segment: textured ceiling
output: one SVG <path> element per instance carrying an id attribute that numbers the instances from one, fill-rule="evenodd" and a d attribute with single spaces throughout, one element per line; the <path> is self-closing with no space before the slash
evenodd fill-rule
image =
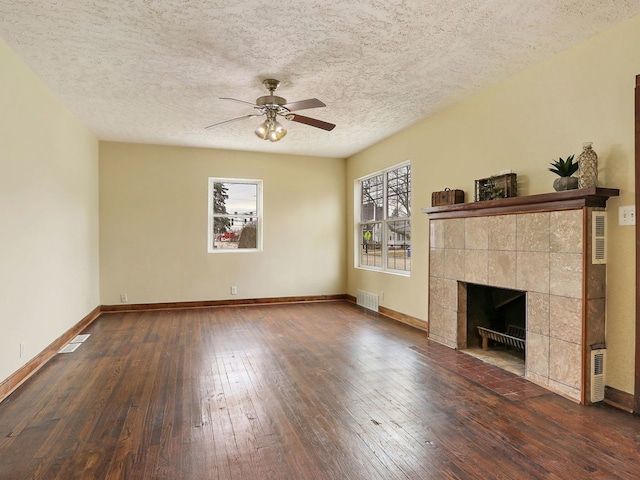
<path id="1" fill-rule="evenodd" d="M 268 2 L 253 0 L 234 2 L 215 0 L 0 0 L 0 35 L 47 84 L 70 110 L 101 140 L 178 145 L 338 157 L 346 157 L 499 80 L 640 12 L 640 0 L 452 0 L 448 1 L 382 0 L 337 1 L 311 0 Z M 291 101 L 317 97 L 328 106 L 298 113 L 338 124 L 331 132 L 283 120 L 290 133 L 280 142 L 272 143 L 258 139 L 252 131 L 262 120 L 251 118 L 204 130 L 207 125 L 254 112 L 250 106 L 218 99 L 226 96 L 252 102 L 266 92 L 260 82 L 268 76 L 282 80 L 277 94 Z"/>

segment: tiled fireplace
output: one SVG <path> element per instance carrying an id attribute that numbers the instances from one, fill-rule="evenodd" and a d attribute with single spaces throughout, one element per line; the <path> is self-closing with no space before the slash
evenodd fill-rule
<path id="1" fill-rule="evenodd" d="M 592 264 L 592 211 L 604 211 L 608 197 L 619 194 L 615 189 L 590 188 L 572 191 L 429 208 L 422 211 L 429 214 L 430 244 L 429 295 L 429 338 L 452 348 L 462 349 L 467 347 L 467 284 L 506 288 L 526 292 L 526 351 L 525 378 L 577 402 L 588 403 L 589 393 L 590 350 L 605 347 L 605 298 L 606 264 Z"/>

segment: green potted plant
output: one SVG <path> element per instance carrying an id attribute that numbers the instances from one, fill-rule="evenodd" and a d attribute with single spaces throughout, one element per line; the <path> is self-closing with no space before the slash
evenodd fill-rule
<path id="1" fill-rule="evenodd" d="M 578 187 L 578 178 L 571 176 L 578 170 L 579 164 L 573 162 L 574 155 L 570 155 L 566 160 L 559 158 L 559 160 L 551 162 L 552 168 L 547 169 L 559 176 L 553 183 L 553 188 L 557 191 L 561 191 L 575 189 Z"/>

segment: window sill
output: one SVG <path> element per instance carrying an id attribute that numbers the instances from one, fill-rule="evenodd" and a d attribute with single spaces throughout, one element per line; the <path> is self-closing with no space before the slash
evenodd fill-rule
<path id="1" fill-rule="evenodd" d="M 361 266 L 355 266 L 355 269 L 380 273 L 393 275 L 397 276 L 408 277 L 412 276 L 410 271 L 392 270 L 387 269 L 387 270 L 382 269 L 373 267 Z"/>

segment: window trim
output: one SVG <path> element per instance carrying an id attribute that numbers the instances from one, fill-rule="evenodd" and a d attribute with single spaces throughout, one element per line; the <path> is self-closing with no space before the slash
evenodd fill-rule
<path id="1" fill-rule="evenodd" d="M 402 168 L 407 166 L 411 167 L 411 159 L 399 163 L 359 177 L 354 180 L 354 246 L 354 268 L 363 270 L 372 271 L 408 277 L 411 276 L 411 268 L 408 270 L 403 270 L 388 268 L 388 254 L 386 246 L 386 242 L 383 242 L 381 265 L 380 267 L 369 265 L 361 265 L 360 240 L 362 223 L 380 223 L 382 230 L 381 238 L 386 239 L 387 233 L 387 223 L 405 219 L 409 221 L 409 225 L 412 225 L 412 214 L 413 210 L 412 206 L 408 217 L 388 217 L 388 207 L 387 176 L 388 172 Z M 377 175 L 383 175 L 384 195 L 383 206 L 384 216 L 383 220 L 361 221 L 362 206 L 361 202 L 362 194 L 362 181 Z M 411 176 L 410 185 L 410 193 L 413 189 L 413 176 Z M 409 204 L 411 205 L 413 200 L 413 195 Z M 414 247 L 411 243 L 410 248 Z"/>
<path id="2" fill-rule="evenodd" d="M 263 231 L 264 227 L 263 196 L 263 180 L 259 179 L 227 178 L 219 177 L 208 177 L 207 205 L 208 214 L 207 229 L 207 252 L 216 254 L 225 253 L 240 253 L 263 252 Z M 214 233 L 213 228 L 215 215 L 213 209 L 213 189 L 214 183 L 223 183 L 252 184 L 256 185 L 256 215 L 257 221 L 256 236 L 256 248 L 225 248 L 219 249 L 213 248 Z"/>

